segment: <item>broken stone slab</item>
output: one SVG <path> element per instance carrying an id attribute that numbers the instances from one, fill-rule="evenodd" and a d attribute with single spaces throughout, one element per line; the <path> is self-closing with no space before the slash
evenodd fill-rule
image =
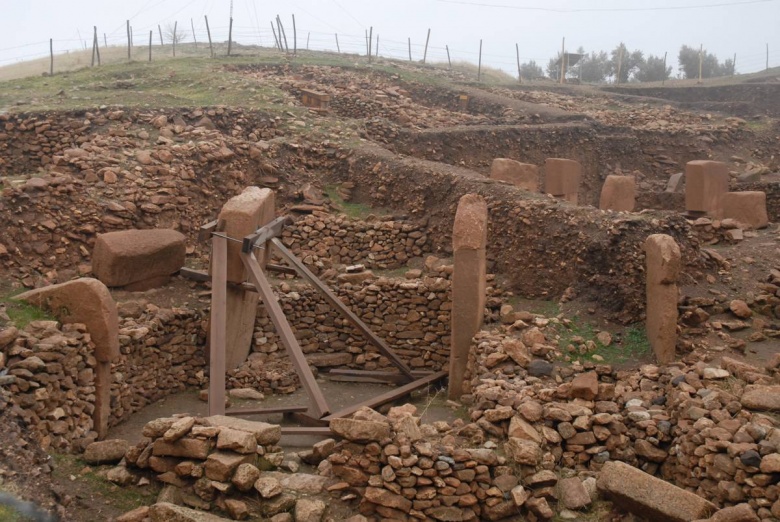
<path id="1" fill-rule="evenodd" d="M 173 442 L 167 442 L 162 439 L 158 439 L 153 443 L 152 454 L 155 456 L 164 456 L 199 459 L 204 460 L 208 457 L 209 453 L 212 448 L 212 441 L 203 439 L 187 438 L 186 437 Z"/>
<path id="2" fill-rule="evenodd" d="M 538 166 L 532 164 L 522 163 L 511 159 L 503 158 L 497 158 L 492 162 L 490 178 L 507 182 L 517 187 L 530 192 L 538 192 L 539 180 Z"/>
<path id="3" fill-rule="evenodd" d="M 693 522 L 760 522 L 759 518 L 749 504 L 745 503 L 738 505 L 724 508 L 720 510 L 711 517 L 707 519 L 698 520 Z"/>
<path id="4" fill-rule="evenodd" d="M 694 212 L 702 212 L 715 217 L 720 214 L 722 196 L 729 191 L 729 179 L 728 168 L 725 163 L 705 160 L 687 162 L 685 170 L 685 196 L 686 210 Z"/>
<path id="5" fill-rule="evenodd" d="M 364 497 L 365 499 L 375 504 L 386 507 L 400 510 L 407 513 L 412 509 L 412 501 L 390 491 L 385 489 L 374 487 L 369 487 L 365 489 Z"/>
<path id="6" fill-rule="evenodd" d="M 599 384 L 598 375 L 595 371 L 578 374 L 572 381 L 569 392 L 570 398 L 574 399 L 579 398 L 587 401 L 591 401 L 595 399 L 598 393 Z"/>
<path id="7" fill-rule="evenodd" d="M 682 193 L 684 189 L 684 175 L 682 172 L 673 174 L 669 179 L 665 191 L 668 193 Z"/>
<path id="8" fill-rule="evenodd" d="M 222 517 L 169 503 L 164 502 L 153 505 L 149 510 L 149 514 L 152 522 L 228 522 L 231 520 Z"/>
<path id="9" fill-rule="evenodd" d="M 591 499 L 588 492 L 582 482 L 578 477 L 572 477 L 570 478 L 562 479 L 558 482 L 559 496 L 560 500 L 567 509 L 578 510 L 586 507 L 591 504 Z"/>
<path id="10" fill-rule="evenodd" d="M 92 273 L 108 287 L 125 287 L 129 290 L 140 291 L 160 286 L 169 276 L 179 271 L 184 264 L 186 252 L 185 236 L 179 232 L 169 229 L 137 230 L 133 229 L 97 235 L 92 260 Z"/>
<path id="11" fill-rule="evenodd" d="M 207 425 L 245 431 L 253 434 L 260 445 L 273 445 L 279 442 L 281 438 L 281 427 L 279 426 L 257 421 L 251 421 L 234 417 L 222 416 L 211 416 L 204 419 Z"/>
<path id="12" fill-rule="evenodd" d="M 621 508 L 650 520 L 661 522 L 685 522 L 708 517 L 718 510 L 715 505 L 693 493 L 673 485 L 620 461 L 608 461 L 602 468 L 597 483 L 599 491 Z"/>
<path id="13" fill-rule="evenodd" d="M 767 202 L 766 193 L 759 191 L 745 191 L 743 192 L 730 192 L 722 195 L 721 200 L 720 219 L 732 219 L 741 224 L 743 229 L 760 229 L 768 226 Z"/>
<path id="14" fill-rule="evenodd" d="M 577 204 L 580 185 L 582 177 L 582 165 L 578 162 L 570 159 L 554 158 L 548 158 L 545 162 L 545 192 L 559 198 L 565 199 L 573 204 Z"/>
<path id="15" fill-rule="evenodd" d="M 628 176 L 608 175 L 602 188 L 600 198 L 599 209 L 626 212 L 634 212 L 636 201 L 636 182 L 634 176 Z"/>
<path id="16" fill-rule="evenodd" d="M 743 406 L 748 409 L 764 411 L 780 411 L 780 386 L 749 385 L 746 388 L 740 400 Z"/>
<path id="17" fill-rule="evenodd" d="M 454 272 L 452 278 L 451 347 L 449 373 L 448 396 L 450 400 L 458 400 L 464 392 L 464 380 L 472 338 L 482 326 L 486 296 L 486 252 L 488 221 L 487 201 L 477 194 L 467 194 L 460 198 L 453 227 Z"/>
<path id="18" fill-rule="evenodd" d="M 256 461 L 256 455 L 243 455 L 230 452 L 217 451 L 209 455 L 204 465 L 205 475 L 208 479 L 221 482 L 229 482 L 233 476 L 233 472 L 243 463 L 254 464 Z"/>
<path id="19" fill-rule="evenodd" d="M 508 457 L 516 463 L 528 466 L 534 466 L 538 465 L 542 458 L 542 450 L 539 444 L 532 441 L 513 437 L 515 438 L 509 438 L 508 442 L 504 445 L 505 451 Z"/>
<path id="20" fill-rule="evenodd" d="M 364 443 L 371 442 L 379 442 L 390 437 L 390 424 L 386 422 L 369 421 L 344 418 L 335 418 L 330 421 L 330 428 L 333 433 L 347 440 Z"/>
<path id="21" fill-rule="evenodd" d="M 295 522 L 320 522 L 325 512 L 327 505 L 321 500 L 315 499 L 301 498 L 296 501 L 294 513 Z"/>
<path id="22" fill-rule="evenodd" d="M 677 335 L 678 299 L 678 288 L 677 283 L 681 268 L 681 257 L 680 248 L 671 236 L 660 234 L 655 234 L 648 237 L 645 243 L 646 261 L 646 283 L 647 311 L 646 328 L 648 339 L 658 362 L 662 364 L 667 364 L 675 360 Z"/>
<path id="23" fill-rule="evenodd" d="M 83 457 L 84 461 L 90 464 L 102 464 L 115 463 L 121 461 L 127 451 L 130 447 L 128 441 L 121 439 L 113 439 L 97 442 L 93 442 L 86 447 Z"/>

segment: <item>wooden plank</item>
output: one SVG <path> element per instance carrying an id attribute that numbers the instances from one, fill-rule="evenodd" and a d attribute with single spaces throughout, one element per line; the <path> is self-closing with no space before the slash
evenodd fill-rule
<path id="1" fill-rule="evenodd" d="M 388 346 L 326 286 L 276 238 L 270 240 L 278 251 L 298 272 L 306 280 L 320 292 L 329 304 L 335 308 L 356 328 L 384 355 L 402 372 L 409 381 L 414 380 L 414 375 L 408 367 L 392 349 Z"/>
<path id="2" fill-rule="evenodd" d="M 295 269 L 279 265 L 267 263 L 265 267 L 267 271 L 285 274 L 292 275 L 297 275 L 297 271 Z"/>
<path id="3" fill-rule="evenodd" d="M 294 412 L 304 412 L 308 410 L 308 406 L 291 406 L 287 407 L 256 408 L 244 408 L 246 409 L 233 408 L 226 410 L 225 415 L 230 416 L 258 415 L 283 413 Z"/>
<path id="4" fill-rule="evenodd" d="M 226 370 L 225 366 L 226 348 L 227 300 L 227 241 L 223 238 L 216 236 L 212 236 L 212 301 L 211 306 L 209 392 L 208 411 L 210 416 L 225 414 L 225 384 Z"/>
<path id="5" fill-rule="evenodd" d="M 356 376 L 344 375 L 325 374 L 326 378 L 330 381 L 339 382 L 362 383 L 383 384 L 389 385 L 396 384 L 400 384 L 407 382 L 402 374 L 396 374 L 396 378 L 386 377 L 385 378 L 379 377 Z"/>
<path id="6" fill-rule="evenodd" d="M 327 373 L 330 375 L 360 376 L 365 376 L 381 378 L 388 377 L 392 377 L 390 378 L 401 376 L 396 372 L 378 370 L 368 370 L 346 369 L 332 369 Z M 432 374 L 434 372 L 426 371 L 415 371 L 411 371 L 415 378 L 421 378 Z"/>
<path id="7" fill-rule="evenodd" d="M 329 413 L 329 408 L 300 347 L 268 281 L 253 253 L 247 253 L 241 252 L 241 257 L 250 280 L 257 289 L 263 301 L 274 326 L 301 380 L 303 386 L 311 400 L 315 416 L 321 417 Z"/>
<path id="8" fill-rule="evenodd" d="M 414 381 L 373 398 L 346 408 L 324 417 L 323 420 L 330 420 L 343 417 L 350 415 L 363 407 L 367 407 L 374 408 L 395 400 L 446 377 L 449 372 L 443 370 Z"/>
<path id="9" fill-rule="evenodd" d="M 198 241 L 205 241 L 210 237 L 212 233 L 216 231 L 218 226 L 218 220 L 214 220 L 200 227 L 198 235 Z"/>
<path id="10" fill-rule="evenodd" d="M 186 267 L 182 267 L 179 272 L 181 276 L 195 281 L 204 282 L 212 280 L 207 271 L 196 270 Z"/>
<path id="11" fill-rule="evenodd" d="M 329 427 L 306 427 L 282 426 L 281 429 L 282 435 L 307 435 L 329 437 L 333 435 Z"/>
<path id="12" fill-rule="evenodd" d="M 283 216 L 275 219 L 252 234 L 248 235 L 243 238 L 242 248 L 242 252 L 248 253 L 259 243 L 264 243 L 271 239 L 279 236 L 285 227 L 293 223 L 291 218 L 287 216 Z"/>

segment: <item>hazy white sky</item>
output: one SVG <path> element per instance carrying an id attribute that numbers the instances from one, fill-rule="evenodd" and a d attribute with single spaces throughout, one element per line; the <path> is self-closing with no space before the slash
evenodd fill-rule
<path id="1" fill-rule="evenodd" d="M 342 51 L 365 52 L 364 31 L 373 25 L 374 35 L 379 34 L 381 55 L 407 57 L 407 38 L 412 37 L 413 57 L 420 60 L 428 27 L 431 31 L 429 61 L 446 61 L 445 44 L 450 48 L 453 60 L 477 61 L 480 39 L 484 40 L 483 63 L 515 72 L 515 44 L 519 44 L 521 61 L 535 60 L 543 67 L 561 48 L 561 38 L 565 36 L 567 52 L 581 46 L 588 50 L 610 50 L 623 40 L 629 48 L 660 56 L 669 51 L 669 62 L 677 73 L 677 53 L 681 45 L 703 46 L 722 60 L 737 55 L 737 72 L 751 72 L 764 69 L 768 43 L 770 66 L 780 66 L 780 0 L 342 0 L 233 0 L 234 40 L 245 43 L 272 45 L 270 20 L 280 14 L 292 48 L 292 14 L 296 17 L 299 47 L 305 47 L 307 38 L 312 49 L 336 49 L 334 33 L 338 33 Z M 208 15 L 214 41 L 226 41 L 231 0 L 0 0 L 0 66 L 48 54 L 49 37 L 54 39 L 55 53 L 77 48 L 85 42 L 91 45 L 93 26 L 97 26 L 102 44 L 104 32 L 109 44 L 121 45 L 126 43 L 125 21 L 130 19 L 136 45 L 147 42 L 150 28 L 155 31 L 155 43 L 159 42 L 156 26 L 176 22 L 189 33 L 192 18 L 199 42 L 206 39 L 204 15 Z"/>

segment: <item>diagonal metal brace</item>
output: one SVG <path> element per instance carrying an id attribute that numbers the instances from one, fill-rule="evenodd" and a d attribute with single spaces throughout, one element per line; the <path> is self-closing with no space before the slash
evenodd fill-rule
<path id="1" fill-rule="evenodd" d="M 293 223 L 292 219 L 288 216 L 283 216 L 275 219 L 252 234 L 248 235 L 243 238 L 242 249 L 242 253 L 250 253 L 256 244 L 263 244 L 271 239 L 279 236 L 285 227 Z"/>

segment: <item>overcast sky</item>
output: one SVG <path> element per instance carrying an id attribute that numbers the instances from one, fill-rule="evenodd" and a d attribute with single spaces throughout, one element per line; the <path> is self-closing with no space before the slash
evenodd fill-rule
<path id="1" fill-rule="evenodd" d="M 780 0 L 345 0 L 233 0 L 234 39 L 241 43 L 272 45 L 270 20 L 280 14 L 292 48 L 292 14 L 297 22 L 299 47 L 305 47 L 307 38 L 312 49 L 336 49 L 334 33 L 338 33 L 342 50 L 365 52 L 364 31 L 373 25 L 374 35 L 379 35 L 380 55 L 407 57 L 407 38 L 412 37 L 413 57 L 420 60 L 428 27 L 431 31 L 429 61 L 446 61 L 445 45 L 449 45 L 453 60 L 477 61 L 480 39 L 484 40 L 483 63 L 515 72 L 515 44 L 519 44 L 521 61 L 535 60 L 544 68 L 548 59 L 560 50 L 562 37 L 566 37 L 566 50 L 572 52 L 582 45 L 587 51 L 612 49 L 623 40 L 630 50 L 638 49 L 661 57 L 668 50 L 670 63 L 677 74 L 677 54 L 681 45 L 703 46 L 722 60 L 737 55 L 737 71 L 743 73 L 764 69 L 768 43 L 770 66 L 780 66 Z M 102 44 L 104 32 L 110 45 L 126 43 L 125 21 L 130 19 L 136 44 L 148 41 L 149 30 L 154 29 L 157 43 L 157 26 L 175 22 L 189 34 L 192 18 L 199 42 L 206 39 L 204 15 L 208 16 L 215 41 L 226 41 L 231 1 L 223 0 L 0 0 L 0 65 L 48 55 L 49 37 L 54 39 L 55 53 L 77 48 L 85 42 L 91 45 L 93 28 L 96 24 Z"/>

